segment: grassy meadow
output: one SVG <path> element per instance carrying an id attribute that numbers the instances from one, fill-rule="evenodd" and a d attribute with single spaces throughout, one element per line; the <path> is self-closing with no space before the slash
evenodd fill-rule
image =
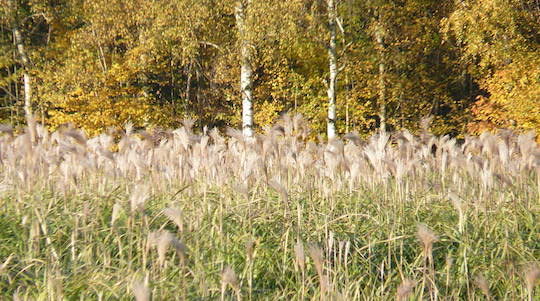
<path id="1" fill-rule="evenodd" d="M 521 134 L 505 131 L 460 140 L 434 136 L 425 130 L 415 135 L 405 131 L 362 139 L 353 133 L 328 143 L 308 141 L 309 127 L 300 117 L 287 116 L 277 125 L 247 142 L 238 131 L 194 133 L 189 122 L 180 130 L 158 132 L 135 131 L 128 126 L 123 132 L 88 139 L 79 131 L 67 128 L 50 133 L 41 128 L 34 142 L 28 134 L 14 134 L 6 127 L 0 137 L 0 300 L 402 300 L 539 300 L 540 216 L 540 149 L 533 134 Z"/>

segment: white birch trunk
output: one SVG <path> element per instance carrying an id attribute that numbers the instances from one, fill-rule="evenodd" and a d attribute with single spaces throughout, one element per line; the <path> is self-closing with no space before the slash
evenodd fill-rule
<path id="1" fill-rule="evenodd" d="M 329 62 L 329 80 L 327 93 L 328 97 L 328 112 L 327 131 L 328 139 L 330 140 L 336 137 L 336 89 L 338 69 L 337 65 L 336 34 L 336 25 L 337 13 L 335 0 L 327 0 L 328 10 L 328 23 L 330 34 L 330 38 L 328 50 Z"/>
<path id="2" fill-rule="evenodd" d="M 252 93 L 253 81 L 252 77 L 253 73 L 251 62 L 252 58 L 252 52 L 250 43 L 247 35 L 246 20 L 246 13 L 250 0 L 242 0 L 237 3 L 235 15 L 236 17 L 236 23 L 239 34 L 240 44 L 240 62 L 241 66 L 240 87 L 242 102 L 242 129 L 245 137 L 253 137 L 253 102 Z"/>
<path id="3" fill-rule="evenodd" d="M 379 56 L 380 61 L 379 62 L 379 108 L 380 130 L 382 132 L 386 132 L 386 87 L 385 78 L 386 68 L 384 60 L 385 60 L 384 51 L 384 41 L 382 28 L 379 24 L 379 27 L 376 32 L 376 41 L 378 45 L 380 53 Z"/>
<path id="4" fill-rule="evenodd" d="M 23 38 L 18 26 L 17 13 L 17 8 L 15 3 L 11 0 L 7 2 L 11 10 L 13 20 L 12 25 L 12 29 L 15 45 L 23 66 L 24 105 L 25 117 L 27 124 L 30 136 L 31 141 L 35 143 L 36 137 L 36 126 L 35 121 L 32 110 L 32 102 L 31 98 L 32 92 L 31 77 L 28 71 L 31 64 L 24 47 Z"/>

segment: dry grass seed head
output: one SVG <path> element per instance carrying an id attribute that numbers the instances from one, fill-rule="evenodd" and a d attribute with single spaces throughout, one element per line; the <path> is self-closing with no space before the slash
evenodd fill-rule
<path id="1" fill-rule="evenodd" d="M 540 278 L 540 267 L 536 264 L 532 266 L 525 270 L 524 275 L 527 288 L 527 289 L 531 295 L 533 293 L 532 292 L 537 283 Z"/>
<path id="2" fill-rule="evenodd" d="M 477 288 L 489 299 L 490 297 L 490 291 L 489 287 L 490 287 L 489 283 L 486 278 L 482 275 L 477 275 L 474 280 L 474 283 Z"/>
<path id="3" fill-rule="evenodd" d="M 14 131 L 12 126 L 8 124 L 0 124 L 0 133 L 5 134 L 3 133 L 10 135 L 8 136 L 13 136 L 13 133 Z"/>
<path id="4" fill-rule="evenodd" d="M 119 217 L 122 211 L 122 207 L 120 204 L 116 203 L 113 206 L 111 217 L 111 226 L 113 226 L 115 222 Z"/>
<path id="5" fill-rule="evenodd" d="M 416 282 L 410 279 L 404 279 L 402 283 L 398 286 L 396 296 L 398 301 L 405 300 L 410 296 L 416 284 Z"/>
<path id="6" fill-rule="evenodd" d="M 182 212 L 180 209 L 176 208 L 165 208 L 163 212 L 166 217 L 170 220 L 175 223 L 182 233 L 183 230 L 182 213 Z"/>
<path id="7" fill-rule="evenodd" d="M 452 203 L 452 204 L 457 211 L 461 213 L 463 212 L 463 202 L 461 198 L 456 194 L 454 192 L 450 192 L 449 194 L 448 192 L 448 197 Z"/>
<path id="8" fill-rule="evenodd" d="M 191 134 L 193 132 L 193 128 L 195 124 L 196 119 L 187 118 L 182 121 L 182 125 L 183 125 L 187 132 Z"/>
<path id="9" fill-rule="evenodd" d="M 83 132 L 74 129 L 70 129 L 63 132 L 64 135 L 71 138 L 77 143 L 82 145 L 86 145 L 87 140 Z"/>
<path id="10" fill-rule="evenodd" d="M 159 231 L 151 231 L 147 236 L 146 251 L 148 252 L 150 248 L 156 245 L 158 241 L 159 235 Z"/>
<path id="11" fill-rule="evenodd" d="M 418 238 L 422 244 L 424 249 L 424 252 L 427 254 L 431 252 L 434 243 L 438 241 L 438 238 L 436 234 L 424 224 L 418 224 L 417 230 L 417 234 Z"/>
<path id="12" fill-rule="evenodd" d="M 252 261 L 254 256 L 256 241 L 256 240 L 251 237 L 250 237 L 246 240 L 245 245 L 245 250 L 248 261 Z"/>
<path id="13" fill-rule="evenodd" d="M 234 191 L 238 192 L 238 193 L 242 194 L 247 198 L 249 198 L 249 187 L 247 183 L 240 183 L 242 184 L 235 185 L 232 187 Z"/>
<path id="14" fill-rule="evenodd" d="M 299 240 L 298 240 L 294 247 L 295 258 L 296 264 L 300 269 L 302 271 L 304 270 L 305 266 L 305 253 L 303 243 Z"/>
<path id="15" fill-rule="evenodd" d="M 149 197 L 150 191 L 149 187 L 144 185 L 139 185 L 134 189 L 130 196 L 130 200 L 131 208 L 132 212 L 138 211 L 142 211 L 144 209 L 144 205 L 146 201 Z"/>
<path id="16" fill-rule="evenodd" d="M 144 280 L 138 279 L 133 282 L 132 287 L 132 291 L 135 297 L 136 301 L 149 301 L 150 299 L 150 291 L 147 284 L 146 284 Z"/>
<path id="17" fill-rule="evenodd" d="M 222 274 L 222 284 L 225 285 L 230 285 L 234 290 L 238 290 L 239 288 L 239 284 L 238 279 L 235 272 L 234 271 L 230 266 L 227 266 L 223 269 Z"/>
<path id="18" fill-rule="evenodd" d="M 158 261 L 161 266 L 165 263 L 166 255 L 168 249 L 172 242 L 176 240 L 173 234 L 165 230 L 162 230 L 159 235 L 158 238 L 157 243 Z"/>
<path id="19" fill-rule="evenodd" d="M 288 205 L 289 198 L 288 193 L 284 186 L 276 180 L 274 179 L 275 180 L 270 180 L 268 183 L 268 185 L 278 192 L 282 201 L 285 205 Z"/>
<path id="20" fill-rule="evenodd" d="M 176 251 L 180 259 L 180 261 L 183 265 L 187 260 L 189 251 L 186 245 L 181 241 L 175 238 L 174 238 L 171 243 Z"/>
<path id="21" fill-rule="evenodd" d="M 322 249 L 316 244 L 309 244 L 308 247 L 308 252 L 310 256 L 313 261 L 318 274 L 321 278 L 323 275 L 323 269 L 324 257 Z"/>

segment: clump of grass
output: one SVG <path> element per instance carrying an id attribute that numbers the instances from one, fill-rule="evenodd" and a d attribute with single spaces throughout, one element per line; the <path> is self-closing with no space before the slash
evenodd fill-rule
<path id="1" fill-rule="evenodd" d="M 70 127 L 52 133 L 39 125 L 32 142 L 26 132 L 18 135 L 8 130 L 0 134 L 0 243 L 0 299 L 14 298 L 31 299 L 55 298 L 99 300 L 120 299 L 133 288 L 126 275 L 146 274 L 142 287 L 152 284 L 152 297 L 156 300 L 193 300 L 225 298 L 260 300 L 301 300 L 317 298 L 359 300 L 411 299 L 415 292 L 420 299 L 473 300 L 480 293 L 493 299 L 534 300 L 538 273 L 534 268 L 517 274 L 516 268 L 539 259 L 537 218 L 540 214 L 539 163 L 536 159 L 540 149 L 533 136 L 507 132 L 465 138 L 462 142 L 447 136 L 437 137 L 424 128 L 419 135 L 408 131 L 378 134 L 365 139 L 356 134 L 347 135 L 345 140 L 307 140 L 308 126 L 300 117 L 286 116 L 278 124 L 252 139 L 245 140 L 240 131 L 228 130 L 229 137 L 215 130 L 201 132 L 189 121 L 180 129 L 140 131 L 127 124 L 126 129 L 90 138 Z M 494 280 L 489 285 L 471 276 L 470 270 L 481 271 Z M 410 234 L 415 227 L 422 251 Z M 418 220 L 437 229 L 437 234 L 426 226 L 418 225 Z M 305 240 L 325 242 L 320 245 L 304 244 Z M 416 286 L 404 278 L 418 279 Z M 391 283 L 401 283 L 397 290 Z M 223 269 L 224 261 L 231 266 Z"/>

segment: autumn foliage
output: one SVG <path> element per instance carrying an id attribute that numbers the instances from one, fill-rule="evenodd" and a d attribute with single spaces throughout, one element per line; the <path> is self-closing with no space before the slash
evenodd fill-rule
<path id="1" fill-rule="evenodd" d="M 0 16 L 0 118 L 2 122 L 23 125 L 23 66 L 14 45 L 12 30 L 15 24 L 20 28 L 32 65 L 27 67 L 32 75 L 32 100 L 36 119 L 53 129 L 65 123 L 71 123 L 82 128 L 91 136 L 130 123 L 137 127 L 177 127 L 185 117 L 196 119 L 198 126 L 221 127 L 240 125 L 242 108 L 239 87 L 239 37 L 234 15 L 236 0 L 160 0 L 156 1 L 96 0 L 73 1 L 2 0 Z M 540 8 L 534 0 L 470 0 L 455 2 L 428 0 L 372 1 L 336 0 L 338 33 L 337 128 L 340 135 L 354 130 L 366 136 L 380 128 L 380 108 L 385 108 L 387 128 L 392 131 L 404 128 L 419 129 L 421 119 L 428 115 L 434 116 L 432 130 L 436 133 L 458 136 L 506 127 L 518 130 L 540 130 Z M 253 51 L 253 69 L 254 119 L 258 131 L 270 125 L 286 112 L 302 113 L 313 125 L 315 135 L 324 133 L 326 125 L 328 75 L 327 48 L 327 8 L 323 1 L 304 0 L 274 1 L 251 0 L 246 18 L 247 38 Z"/>

